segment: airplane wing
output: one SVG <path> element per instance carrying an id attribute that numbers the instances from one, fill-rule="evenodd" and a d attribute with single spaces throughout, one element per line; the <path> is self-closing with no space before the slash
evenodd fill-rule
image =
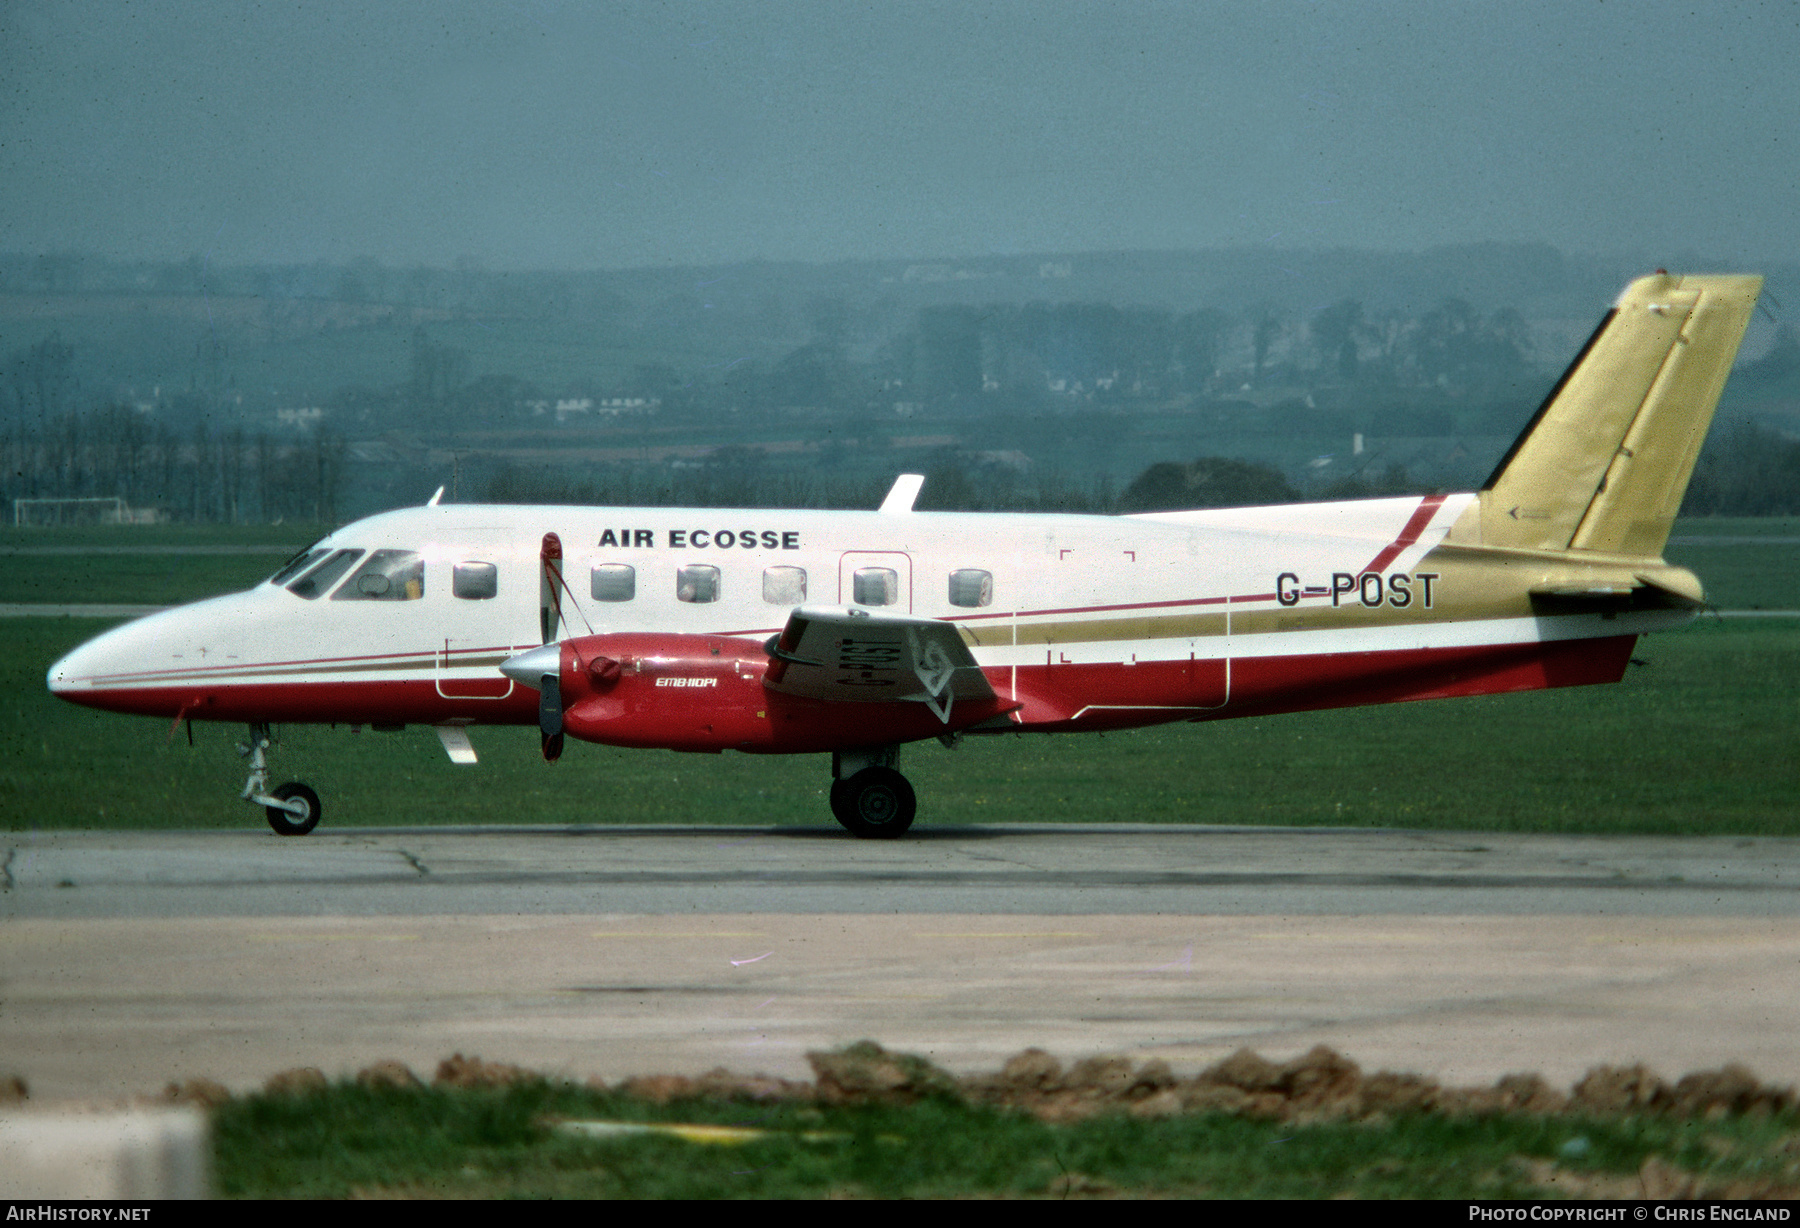
<path id="1" fill-rule="evenodd" d="M 960 700 L 992 700 L 996 696 L 953 624 L 941 620 L 875 613 L 858 607 L 811 605 L 794 609 L 782 633 L 765 645 L 773 660 L 764 679 L 765 687 L 778 692 L 816 699 L 855 702 L 904 700 L 922 702 L 947 725 L 952 704 Z"/>

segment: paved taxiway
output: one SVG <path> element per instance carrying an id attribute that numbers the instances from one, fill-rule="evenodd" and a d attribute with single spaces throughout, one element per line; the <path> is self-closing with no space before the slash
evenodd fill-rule
<path id="1" fill-rule="evenodd" d="M 313 1064 L 335 1073 L 394 1056 L 425 1072 L 454 1050 L 582 1077 L 727 1067 L 803 1077 L 805 1051 L 870 1037 L 962 1070 L 987 1069 L 1031 1043 L 1067 1058 L 1118 1050 L 1192 1070 L 1246 1043 L 1278 1058 L 1327 1042 L 1363 1063 L 1474 1083 L 1526 1068 L 1566 1084 L 1594 1063 L 1646 1061 L 1667 1075 L 1738 1060 L 1767 1078 L 1799 1082 L 1800 840 L 1566 837 L 1303 829 L 1013 826 L 921 830 L 897 844 L 860 842 L 826 829 L 667 828 L 326 830 L 299 841 L 254 831 L 0 834 L 0 1072 L 23 1073 L 39 1096 L 124 1094 L 200 1074 L 249 1088 L 282 1067 Z"/>

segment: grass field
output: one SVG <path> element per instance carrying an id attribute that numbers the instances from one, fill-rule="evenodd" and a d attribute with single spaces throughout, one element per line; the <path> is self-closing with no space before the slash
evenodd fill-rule
<path id="1" fill-rule="evenodd" d="M 1141 1119 L 1119 1113 L 1063 1126 L 952 1101 L 930 1101 L 903 1108 L 699 1101 L 657 1106 L 625 1096 L 544 1082 L 473 1090 L 364 1088 L 350 1083 L 304 1095 L 264 1095 L 237 1099 L 214 1111 L 216 1188 L 226 1197 L 381 1198 L 898 1198 L 903 1197 L 1540 1198 L 1548 1194 L 1631 1198 L 1652 1182 L 1705 1194 L 1790 1196 L 1797 1174 L 1792 1116 L 1734 1116 L 1711 1121 L 1506 1115 L 1470 1119 L 1418 1112 L 1387 1120 L 1303 1125 L 1214 1114 Z M 598 1140 L 559 1136 L 544 1124 L 546 1118 L 694 1123 L 757 1128 L 770 1133 L 739 1145 L 703 1145 L 655 1134 Z"/>
<path id="2" fill-rule="evenodd" d="M 274 572 L 282 561 L 329 530 L 329 526 L 295 524 L 276 526 L 181 526 L 77 527 L 46 529 L 0 528 L 0 603 L 69 603 L 176 604 L 250 587 Z"/>
<path id="3" fill-rule="evenodd" d="M 1621 685 L 1167 727 L 1120 734 L 970 738 L 952 752 L 929 742 L 907 749 L 903 766 L 919 791 L 921 825 L 1017 821 L 1187 822 L 1549 831 L 1799 835 L 1800 621 L 1702 619 L 1689 629 L 1640 640 L 1635 667 Z M 480 765 L 453 767 L 426 727 L 385 734 L 293 725 L 279 728 L 273 778 L 307 780 L 323 797 L 325 826 L 458 822 L 828 824 L 826 758 L 686 755 L 572 744 L 559 764 L 543 764 L 532 728 L 474 729 Z M 193 745 L 160 721 L 98 713 L 55 701 L 42 681 L 51 660 L 110 625 L 93 620 L 20 618 L 0 622 L 0 826 L 7 829 L 104 827 L 183 828 L 261 824 L 261 813 L 235 799 L 244 775 L 232 748 L 240 727 L 196 724 Z M 18 592 L 20 571 L 60 567 L 29 600 L 140 601 L 186 599 L 250 584 L 272 571 L 285 547 L 311 540 L 305 531 L 147 529 L 155 545 L 272 545 L 270 555 L 0 555 L 0 593 Z M 1799 522 L 1684 522 L 1679 536 L 1769 537 L 1767 544 L 1682 545 L 1669 552 L 1715 585 L 1721 603 L 1800 608 Z M 109 585 L 91 579 L 126 560 L 153 564 L 152 579 Z M 35 544 L 92 545 L 94 530 L 70 530 L 68 542 L 36 538 Z M 19 530 L 6 531 L 0 549 L 21 544 Z"/>
<path id="4" fill-rule="evenodd" d="M 1704 581 L 1709 599 L 1721 609 L 1800 609 L 1800 518 L 1775 517 L 1759 519 L 1733 518 L 1701 519 L 1679 521 L 1665 555 L 1669 561 L 1693 570 Z"/>

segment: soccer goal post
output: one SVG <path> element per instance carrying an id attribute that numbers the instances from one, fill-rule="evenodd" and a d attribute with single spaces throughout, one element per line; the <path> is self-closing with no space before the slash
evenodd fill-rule
<path id="1" fill-rule="evenodd" d="M 16 527 L 48 527 L 68 525 L 115 524 L 132 524 L 132 514 L 124 498 L 116 497 L 87 497 L 83 498 L 18 498 L 14 500 L 14 522 Z"/>

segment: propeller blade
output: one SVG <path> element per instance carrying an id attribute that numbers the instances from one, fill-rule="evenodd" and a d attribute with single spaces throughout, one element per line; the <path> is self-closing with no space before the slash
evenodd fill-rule
<path id="1" fill-rule="evenodd" d="M 560 735 L 563 730 L 563 707 L 561 702 L 559 677 L 554 674 L 544 674 L 540 680 L 539 722 L 541 731 L 546 738 Z"/>
<path id="2" fill-rule="evenodd" d="M 557 675 L 547 674 L 540 678 L 539 718 L 543 758 L 551 763 L 559 759 L 563 746 L 563 711 L 560 696 L 560 683 Z"/>
<path id="3" fill-rule="evenodd" d="M 540 626 L 542 642 L 547 644 L 556 639 L 560 628 L 561 615 L 562 565 L 562 549 L 557 533 L 545 533 L 541 542 L 540 610 Z"/>

